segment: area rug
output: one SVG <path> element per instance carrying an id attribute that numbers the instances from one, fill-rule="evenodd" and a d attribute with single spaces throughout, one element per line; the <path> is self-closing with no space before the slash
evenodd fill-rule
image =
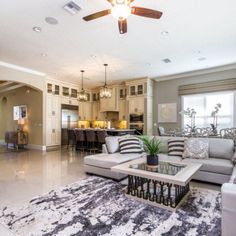
<path id="1" fill-rule="evenodd" d="M 17 235 L 27 236 L 28 235 L 42 235 L 46 236 L 53 235 L 58 235 L 62 236 L 73 235 L 89 236 L 98 235 L 128 236 L 132 235 L 143 236 L 147 235 L 180 236 L 187 235 L 195 236 L 199 235 L 216 236 L 220 235 L 221 223 L 220 203 L 221 199 L 220 193 L 216 191 L 197 188 L 191 188 L 191 193 L 186 201 L 178 211 L 172 212 L 148 205 L 126 197 L 124 191 L 124 185 L 111 180 L 95 177 L 90 177 L 83 180 L 34 198 L 27 204 L 19 209 L 11 209 L 7 207 L 1 208 L 0 223 L 5 225 Z"/>

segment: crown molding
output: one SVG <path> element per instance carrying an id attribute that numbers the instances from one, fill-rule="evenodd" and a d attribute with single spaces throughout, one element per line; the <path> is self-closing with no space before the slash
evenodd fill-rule
<path id="1" fill-rule="evenodd" d="M 163 76 L 159 77 L 152 78 L 153 81 L 159 82 L 163 81 L 176 79 L 181 78 L 189 77 L 193 76 L 197 76 L 201 75 L 210 74 L 217 72 L 222 72 L 230 70 L 236 69 L 236 63 L 232 63 L 234 64 L 229 64 L 221 66 L 214 67 L 210 68 L 193 71 L 180 73 L 176 74 Z"/>
<path id="2" fill-rule="evenodd" d="M 35 75 L 42 76 L 42 77 L 46 76 L 46 74 L 42 72 L 41 72 L 28 68 L 13 64 L 2 61 L 0 61 L 0 66 L 15 70 L 21 71 L 24 72 Z"/>

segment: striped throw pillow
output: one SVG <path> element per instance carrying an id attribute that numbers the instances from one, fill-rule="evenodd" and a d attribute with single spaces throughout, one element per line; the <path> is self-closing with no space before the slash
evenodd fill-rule
<path id="1" fill-rule="evenodd" d="M 121 138 L 119 139 L 120 151 L 121 154 L 140 153 L 142 153 L 142 148 L 140 144 L 140 140 L 136 137 L 131 136 L 129 137 Z"/>
<path id="2" fill-rule="evenodd" d="M 180 138 L 176 137 L 178 138 L 172 138 L 168 140 L 168 155 L 171 156 L 177 156 L 181 157 L 183 156 L 184 148 L 184 144 L 185 138 Z"/>

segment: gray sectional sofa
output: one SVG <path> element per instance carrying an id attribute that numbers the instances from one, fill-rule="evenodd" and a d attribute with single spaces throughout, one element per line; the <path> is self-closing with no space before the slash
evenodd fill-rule
<path id="1" fill-rule="evenodd" d="M 234 144 L 233 140 L 227 139 L 209 138 L 209 159 L 201 160 L 203 159 L 191 159 L 189 158 L 183 159 L 177 156 L 168 156 L 168 139 L 171 137 L 164 137 L 155 137 L 161 140 L 161 152 L 159 155 L 160 162 L 161 161 L 190 162 L 203 164 L 199 172 L 198 171 L 194 177 L 194 179 L 220 184 L 228 182 L 231 178 L 234 166 L 232 159 L 234 152 Z M 106 137 L 106 143 L 103 147 L 103 153 L 101 154 L 93 155 L 85 157 L 84 163 L 86 172 L 107 177 L 119 180 L 125 177 L 125 175 L 113 172 L 111 172 L 110 168 L 116 165 L 139 158 L 144 154 L 119 154 L 119 146 L 118 137 Z"/>
<path id="2" fill-rule="evenodd" d="M 223 184 L 221 189 L 222 197 L 222 236 L 232 236 L 236 235 L 236 227 L 235 223 L 236 215 L 236 167 L 232 160 L 236 161 L 236 154 L 233 140 L 225 139 L 209 138 L 209 159 L 202 160 L 196 159 L 183 159 L 177 156 L 168 156 L 168 139 L 171 137 L 156 137 L 161 140 L 161 152 L 159 156 L 161 161 L 169 161 L 202 163 L 201 169 L 195 174 L 194 179 L 220 184 Z M 85 157 L 84 163 L 86 172 L 119 180 L 127 176 L 122 174 L 111 172 L 110 168 L 116 165 L 135 159 L 140 158 L 143 154 L 119 154 L 119 148 L 118 137 L 107 137 L 106 143 L 103 147 L 103 153 L 101 154 L 89 156 Z"/>

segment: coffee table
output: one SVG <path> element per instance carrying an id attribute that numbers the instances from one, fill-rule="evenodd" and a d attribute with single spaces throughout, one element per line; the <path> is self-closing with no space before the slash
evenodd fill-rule
<path id="1" fill-rule="evenodd" d="M 137 199 L 146 203 L 151 204 L 156 206 L 174 211 L 180 206 L 184 199 L 188 194 L 190 189 L 189 184 L 194 174 L 200 169 L 202 165 L 198 164 L 175 162 L 169 162 L 160 161 L 158 166 L 148 166 L 146 163 L 146 158 L 144 157 L 139 159 L 138 159 L 115 166 L 111 168 L 112 171 L 122 173 L 128 175 L 127 196 Z"/>

